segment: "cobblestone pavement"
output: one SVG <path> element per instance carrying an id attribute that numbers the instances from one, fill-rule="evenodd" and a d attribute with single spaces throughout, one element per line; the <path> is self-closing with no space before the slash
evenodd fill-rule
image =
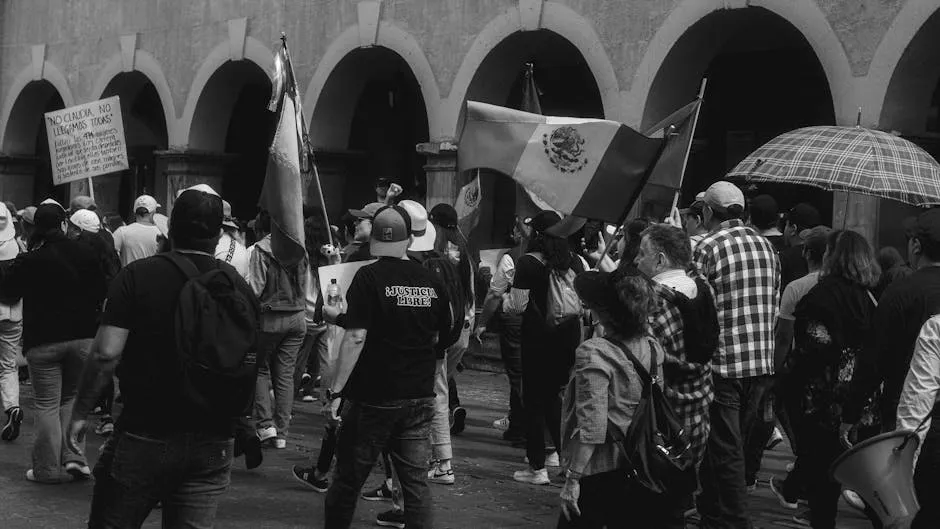
<path id="1" fill-rule="evenodd" d="M 503 376 L 488 372 L 466 371 L 458 376 L 462 403 L 469 411 L 467 430 L 454 439 L 456 482 L 454 486 L 432 485 L 437 528 L 531 528 L 554 527 L 561 481 L 556 477 L 550 486 L 539 487 L 514 483 L 511 478 L 512 471 L 523 468 L 523 451 L 512 448 L 499 439 L 500 432 L 491 428 L 491 422 L 505 413 L 508 385 Z M 287 450 L 266 450 L 264 463 L 259 469 L 245 471 L 242 460 L 236 461 L 231 487 L 220 503 L 216 528 L 285 528 L 322 526 L 323 495 L 313 492 L 294 481 L 289 470 L 293 464 L 306 464 L 318 453 L 322 430 L 318 404 L 297 403 Z M 12 443 L 0 445 L 0 529 L 51 528 L 84 528 L 92 490 L 91 482 L 56 486 L 33 484 L 25 480 L 33 431 L 30 415 L 31 389 L 25 385 L 23 391 L 27 416 L 21 438 Z M 751 497 L 750 506 L 755 528 L 800 527 L 791 521 L 792 512 L 778 507 L 765 483 L 771 475 L 783 476 L 785 465 L 793 459 L 784 444 L 766 455 L 758 489 Z M 388 508 L 389 504 L 360 501 L 354 527 L 374 527 L 375 515 Z M 842 503 L 838 528 L 843 529 L 870 527 L 861 516 Z M 96 454 L 102 439 L 90 433 L 88 454 Z M 159 528 L 159 511 L 155 511 L 144 527 Z M 377 485 L 382 478 L 375 472 L 366 487 Z M 690 520 L 689 527 L 696 527 L 695 520 Z"/>

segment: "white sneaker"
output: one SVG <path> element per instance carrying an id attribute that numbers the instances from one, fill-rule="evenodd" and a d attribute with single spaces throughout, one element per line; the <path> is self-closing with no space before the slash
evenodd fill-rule
<path id="1" fill-rule="evenodd" d="M 558 452 L 556 451 L 546 456 L 545 465 L 549 467 L 560 467 L 560 461 Z"/>
<path id="2" fill-rule="evenodd" d="M 275 449 L 286 449 L 286 440 L 284 439 L 278 438 L 273 440 L 273 445 Z"/>
<path id="3" fill-rule="evenodd" d="M 497 420 L 492 423 L 493 428 L 498 430 L 505 431 L 509 429 L 510 425 L 509 417 L 507 416 Z"/>
<path id="4" fill-rule="evenodd" d="M 447 485 L 453 485 L 455 482 L 455 475 L 452 467 L 445 470 L 441 469 L 440 463 L 434 463 L 428 471 L 427 481 L 433 483 Z"/>
<path id="5" fill-rule="evenodd" d="M 273 427 L 262 428 L 257 430 L 257 435 L 259 439 L 263 442 L 269 439 L 276 438 L 277 434 L 276 428 L 272 426 Z"/>
<path id="6" fill-rule="evenodd" d="M 790 462 L 785 466 L 787 473 L 792 472 L 795 467 L 795 463 L 794 462 Z"/>
<path id="7" fill-rule="evenodd" d="M 849 489 L 844 489 L 842 492 L 843 499 L 852 507 L 857 510 L 864 512 L 866 508 L 866 504 L 862 498 L 856 492 Z"/>
<path id="8" fill-rule="evenodd" d="M 771 450 L 775 449 L 778 445 L 782 443 L 784 439 L 782 434 L 778 427 L 774 427 L 772 435 L 765 448 L 767 450 Z"/>
<path id="9" fill-rule="evenodd" d="M 519 482 L 537 485 L 546 485 L 550 483 L 550 480 L 546 469 L 544 468 L 539 470 L 527 469 L 514 472 L 513 477 L 514 480 Z"/>
<path id="10" fill-rule="evenodd" d="M 302 398 L 302 402 L 308 403 L 313 402 L 316 400 L 314 396 L 310 394 L 304 394 Z"/>

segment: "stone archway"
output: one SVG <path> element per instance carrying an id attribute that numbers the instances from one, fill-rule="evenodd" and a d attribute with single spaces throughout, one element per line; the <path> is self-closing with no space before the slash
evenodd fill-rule
<path id="1" fill-rule="evenodd" d="M 754 149 L 779 134 L 802 126 L 834 124 L 836 120 L 832 94 L 826 72 L 811 44 L 800 30 L 789 21 L 771 10 L 760 7 L 748 7 L 739 9 L 712 11 L 702 15 L 677 38 L 663 55 L 659 68 L 649 78 L 640 122 L 641 129 L 652 125 L 695 98 L 703 78 L 708 78 L 708 85 L 682 192 L 682 203 L 689 203 L 696 193 L 703 190 Z M 827 219 L 832 213 L 832 195 L 812 188 L 789 186 L 761 185 L 758 191 L 774 195 L 782 212 L 801 201 L 810 201 Z"/>
<path id="2" fill-rule="evenodd" d="M 49 147 L 43 117 L 44 113 L 65 108 L 65 102 L 59 90 L 49 80 L 30 81 L 24 85 L 10 107 L 3 133 L 3 141 L 0 149 L 0 192 L 5 200 L 11 200 L 19 207 L 38 203 L 46 198 L 53 198 L 65 204 L 69 197 L 68 185 L 53 186 Z"/>

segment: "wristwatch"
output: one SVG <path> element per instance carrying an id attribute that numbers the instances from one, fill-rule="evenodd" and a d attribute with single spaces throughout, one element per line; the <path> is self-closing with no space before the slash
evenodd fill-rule
<path id="1" fill-rule="evenodd" d="M 327 389 L 326 392 L 326 399 L 328 402 L 332 402 L 334 400 L 342 398 L 342 393 L 341 391 L 337 392 L 333 392 L 331 389 Z"/>
<path id="2" fill-rule="evenodd" d="M 564 473 L 565 480 L 579 481 L 582 476 L 581 472 L 572 471 L 571 469 L 566 469 Z"/>

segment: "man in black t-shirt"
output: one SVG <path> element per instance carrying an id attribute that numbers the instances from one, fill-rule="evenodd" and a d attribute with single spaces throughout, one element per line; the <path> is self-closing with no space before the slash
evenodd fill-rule
<path id="1" fill-rule="evenodd" d="M 410 217 L 400 206 L 380 209 L 374 216 L 370 245 L 371 253 L 380 260 L 358 271 L 347 292 L 348 311 L 344 320 L 346 330 L 337 359 L 335 376 L 328 395 L 330 420 L 342 421 L 333 481 L 325 501 L 326 529 L 349 528 L 360 491 L 383 448 L 390 452 L 404 491 L 406 527 L 419 529 L 432 526 L 431 501 L 426 469 L 430 454 L 428 436 L 434 409 L 435 346 L 439 336 L 445 336 L 450 328 L 450 310 L 444 286 L 423 266 L 406 258 L 406 251 L 411 241 Z M 339 418 L 340 397 L 347 401 Z"/>
<path id="2" fill-rule="evenodd" d="M 200 412 L 184 398 L 175 335 L 176 307 L 186 278 L 173 262 L 158 255 L 130 263 L 112 282 L 99 329 L 86 364 L 67 437 L 71 446 L 84 436 L 85 422 L 102 389 L 111 381 L 115 370 L 120 379 L 125 408 L 94 469 L 96 480 L 88 528 L 119 527 L 140 527 L 156 504 L 162 502 L 164 524 L 212 527 L 218 498 L 229 486 L 233 449 L 232 417 Z M 257 306 L 257 300 L 245 280 L 229 265 L 213 257 L 221 233 L 222 199 L 208 186 L 184 190 L 175 201 L 169 232 L 172 249 L 202 272 L 218 267 L 228 270 L 245 297 Z"/>

